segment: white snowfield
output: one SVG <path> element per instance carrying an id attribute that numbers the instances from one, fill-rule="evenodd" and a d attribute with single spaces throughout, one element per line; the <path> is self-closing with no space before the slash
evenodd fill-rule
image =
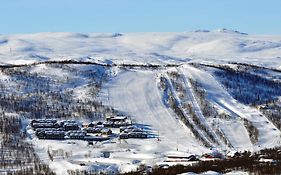
<path id="1" fill-rule="evenodd" d="M 28 34 L 6 35 L 0 35 L 0 64 L 10 63 L 15 64 L 51 60 L 62 60 L 69 59 L 102 61 L 107 62 L 146 63 L 182 63 L 190 60 L 197 61 L 218 61 L 222 62 L 227 61 L 235 61 L 259 64 L 271 66 L 277 68 L 281 66 L 280 58 L 281 54 L 281 36 L 265 36 L 249 35 L 235 31 L 223 29 L 214 31 L 199 30 L 191 32 L 167 33 L 124 33 L 126 34 L 96 33 L 85 34 L 77 33 L 44 33 Z"/>

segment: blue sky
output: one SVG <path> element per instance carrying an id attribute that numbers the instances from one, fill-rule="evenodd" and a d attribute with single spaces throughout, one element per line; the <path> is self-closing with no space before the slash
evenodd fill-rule
<path id="1" fill-rule="evenodd" d="M 212 30 L 222 28 L 226 28 L 254 34 L 281 34 L 281 0 L 0 0 L 0 34 L 44 32 L 82 32 L 86 33 L 93 32 L 176 32 L 189 31 L 199 29 L 207 29 Z"/>

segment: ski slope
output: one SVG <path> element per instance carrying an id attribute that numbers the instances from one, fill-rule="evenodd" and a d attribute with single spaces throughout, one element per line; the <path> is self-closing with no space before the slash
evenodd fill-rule
<path id="1" fill-rule="evenodd" d="M 208 138 L 205 132 L 197 126 L 190 115 L 189 114 L 182 106 L 184 102 L 185 101 L 180 100 L 180 99 L 177 94 L 177 93 L 174 88 L 170 79 L 167 75 L 168 74 L 164 73 L 164 77 L 166 78 L 167 82 L 168 85 L 170 90 L 171 90 L 172 94 L 177 101 L 177 103 L 183 112 L 184 117 L 188 120 L 188 121 L 194 128 L 198 133 L 201 138 L 210 145 L 213 146 L 215 146 L 215 142 L 214 144 L 210 139 L 211 138 Z"/>
<path id="2" fill-rule="evenodd" d="M 149 71 L 127 71 L 118 75 L 103 89 L 107 89 L 102 93 L 104 97 L 104 101 L 110 105 L 121 111 L 123 111 L 130 115 L 136 122 L 148 125 L 155 133 L 160 135 L 160 141 L 156 147 L 163 147 L 163 152 L 176 151 L 177 147 L 179 151 L 189 152 L 197 154 L 202 153 L 202 151 L 208 151 L 194 137 L 188 128 L 185 127 L 167 107 L 163 104 L 162 99 L 157 86 L 157 72 Z"/>
<path id="3" fill-rule="evenodd" d="M 281 132 L 264 116 L 256 109 L 242 104 L 238 102 L 230 96 L 222 86 L 217 81 L 213 76 L 206 72 L 202 70 L 200 70 L 188 65 L 184 65 L 181 69 L 186 77 L 194 78 L 202 84 L 207 93 L 208 99 L 214 104 L 222 110 L 227 112 L 231 114 L 232 116 L 236 116 L 236 120 L 245 118 L 252 122 L 255 127 L 259 130 L 259 138 L 257 143 L 251 147 L 250 141 L 245 142 L 246 137 L 245 130 L 238 130 L 236 125 L 231 126 L 237 128 L 228 129 L 224 127 L 227 132 L 232 130 L 232 134 L 244 139 L 237 139 L 236 142 L 236 147 L 240 148 L 242 147 L 246 148 L 248 146 L 248 150 L 257 150 L 263 148 L 274 147 L 280 143 L 280 138 Z M 237 143 L 240 140 L 241 140 L 241 143 Z"/>
<path id="4" fill-rule="evenodd" d="M 189 102 L 190 100 L 193 107 L 194 111 L 196 115 L 202 123 L 209 131 L 216 140 L 221 146 L 225 147 L 224 142 L 223 144 L 217 135 L 211 128 L 207 122 L 201 110 L 194 93 L 190 82 L 185 76 L 183 79 L 183 81 L 185 86 L 184 87 L 188 96 Z M 184 74 L 179 68 L 178 71 L 184 75 Z"/>

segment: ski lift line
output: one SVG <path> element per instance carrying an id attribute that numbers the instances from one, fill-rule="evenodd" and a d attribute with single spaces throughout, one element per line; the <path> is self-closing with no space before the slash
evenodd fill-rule
<path id="1" fill-rule="evenodd" d="M 198 127 L 194 122 L 188 115 L 187 116 L 185 111 L 184 113 L 183 113 L 185 117 L 193 126 L 198 132 L 199 133 L 201 138 L 206 141 L 209 145 L 214 146 L 214 144 L 204 135 L 202 130 L 198 128 Z M 173 88 L 171 81 L 166 73 L 164 73 L 163 77 L 166 79 L 170 88 L 170 89 L 174 89 Z M 180 101 L 178 97 L 173 90 L 171 90 L 172 94 L 174 97 L 175 98 L 176 98 L 181 109 L 182 109 L 182 107 Z"/>
<path id="2" fill-rule="evenodd" d="M 179 68 L 176 68 L 178 72 L 180 72 L 184 77 L 182 78 L 185 85 L 187 87 L 186 90 L 187 95 L 189 96 L 193 106 L 195 108 L 194 111 L 197 117 L 199 117 L 200 121 L 203 122 L 204 126 L 208 128 L 211 133 L 216 139 L 220 144 L 221 146 L 225 146 L 225 142 L 224 144 L 222 141 L 217 135 L 210 127 L 206 121 L 204 116 L 203 115 L 199 105 L 196 100 L 196 98 L 193 92 L 193 90 L 190 81 L 185 77 L 185 73 Z"/>

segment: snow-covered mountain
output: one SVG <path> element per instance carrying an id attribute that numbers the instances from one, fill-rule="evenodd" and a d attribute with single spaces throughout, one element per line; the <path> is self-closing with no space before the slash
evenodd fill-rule
<path id="1" fill-rule="evenodd" d="M 92 33 L 88 34 L 74 33 L 44 33 L 28 34 L 6 35 L 0 35 L 0 60 L 2 64 L 7 63 L 15 63 L 13 64 L 41 61 L 50 60 L 73 59 L 92 59 L 104 61 L 109 60 L 116 62 L 135 62 L 139 63 L 146 62 L 154 63 L 173 62 L 184 62 L 191 59 L 194 61 L 235 61 L 262 64 L 277 67 L 281 66 L 280 58 L 281 54 L 281 36 L 263 36 L 249 35 L 236 31 L 224 29 L 214 31 L 200 30 L 191 32 L 173 33 L 127 33 L 123 34 L 117 33 Z"/>
<path id="2" fill-rule="evenodd" d="M 192 32 L 172 33 L 93 33 L 89 34 L 71 33 L 48 33 L 5 35 L 0 35 L 0 109 L 5 115 L 0 116 L 3 121 L 13 115 L 13 120 L 20 119 L 19 125 L 28 137 L 27 142 L 30 142 L 39 158 L 58 174 L 66 174 L 68 170 L 92 170 L 96 171 L 111 170 L 123 172 L 134 170 L 141 164 L 146 164 L 151 166 L 165 164 L 174 165 L 183 160 L 169 159 L 169 157 L 186 157 L 192 155 L 198 155 L 220 153 L 226 154 L 238 151 L 256 151 L 281 145 L 281 124 L 280 120 L 281 102 L 281 36 L 255 36 L 240 32 L 224 29 L 214 31 L 198 30 Z M 112 128 L 114 133 L 110 140 L 90 146 L 83 140 L 53 140 L 37 139 L 35 130 L 28 126 L 29 119 L 40 118 L 75 119 L 81 122 L 104 121 L 105 117 L 120 114 L 133 120 L 136 125 L 150 134 L 148 139 L 131 139 L 125 140 L 119 139 L 120 129 Z M 11 138 L 23 131 L 17 129 L 17 133 L 12 133 Z M 110 157 L 104 157 L 104 152 L 110 152 Z M 29 167 L 28 163 L 23 166 Z"/>

